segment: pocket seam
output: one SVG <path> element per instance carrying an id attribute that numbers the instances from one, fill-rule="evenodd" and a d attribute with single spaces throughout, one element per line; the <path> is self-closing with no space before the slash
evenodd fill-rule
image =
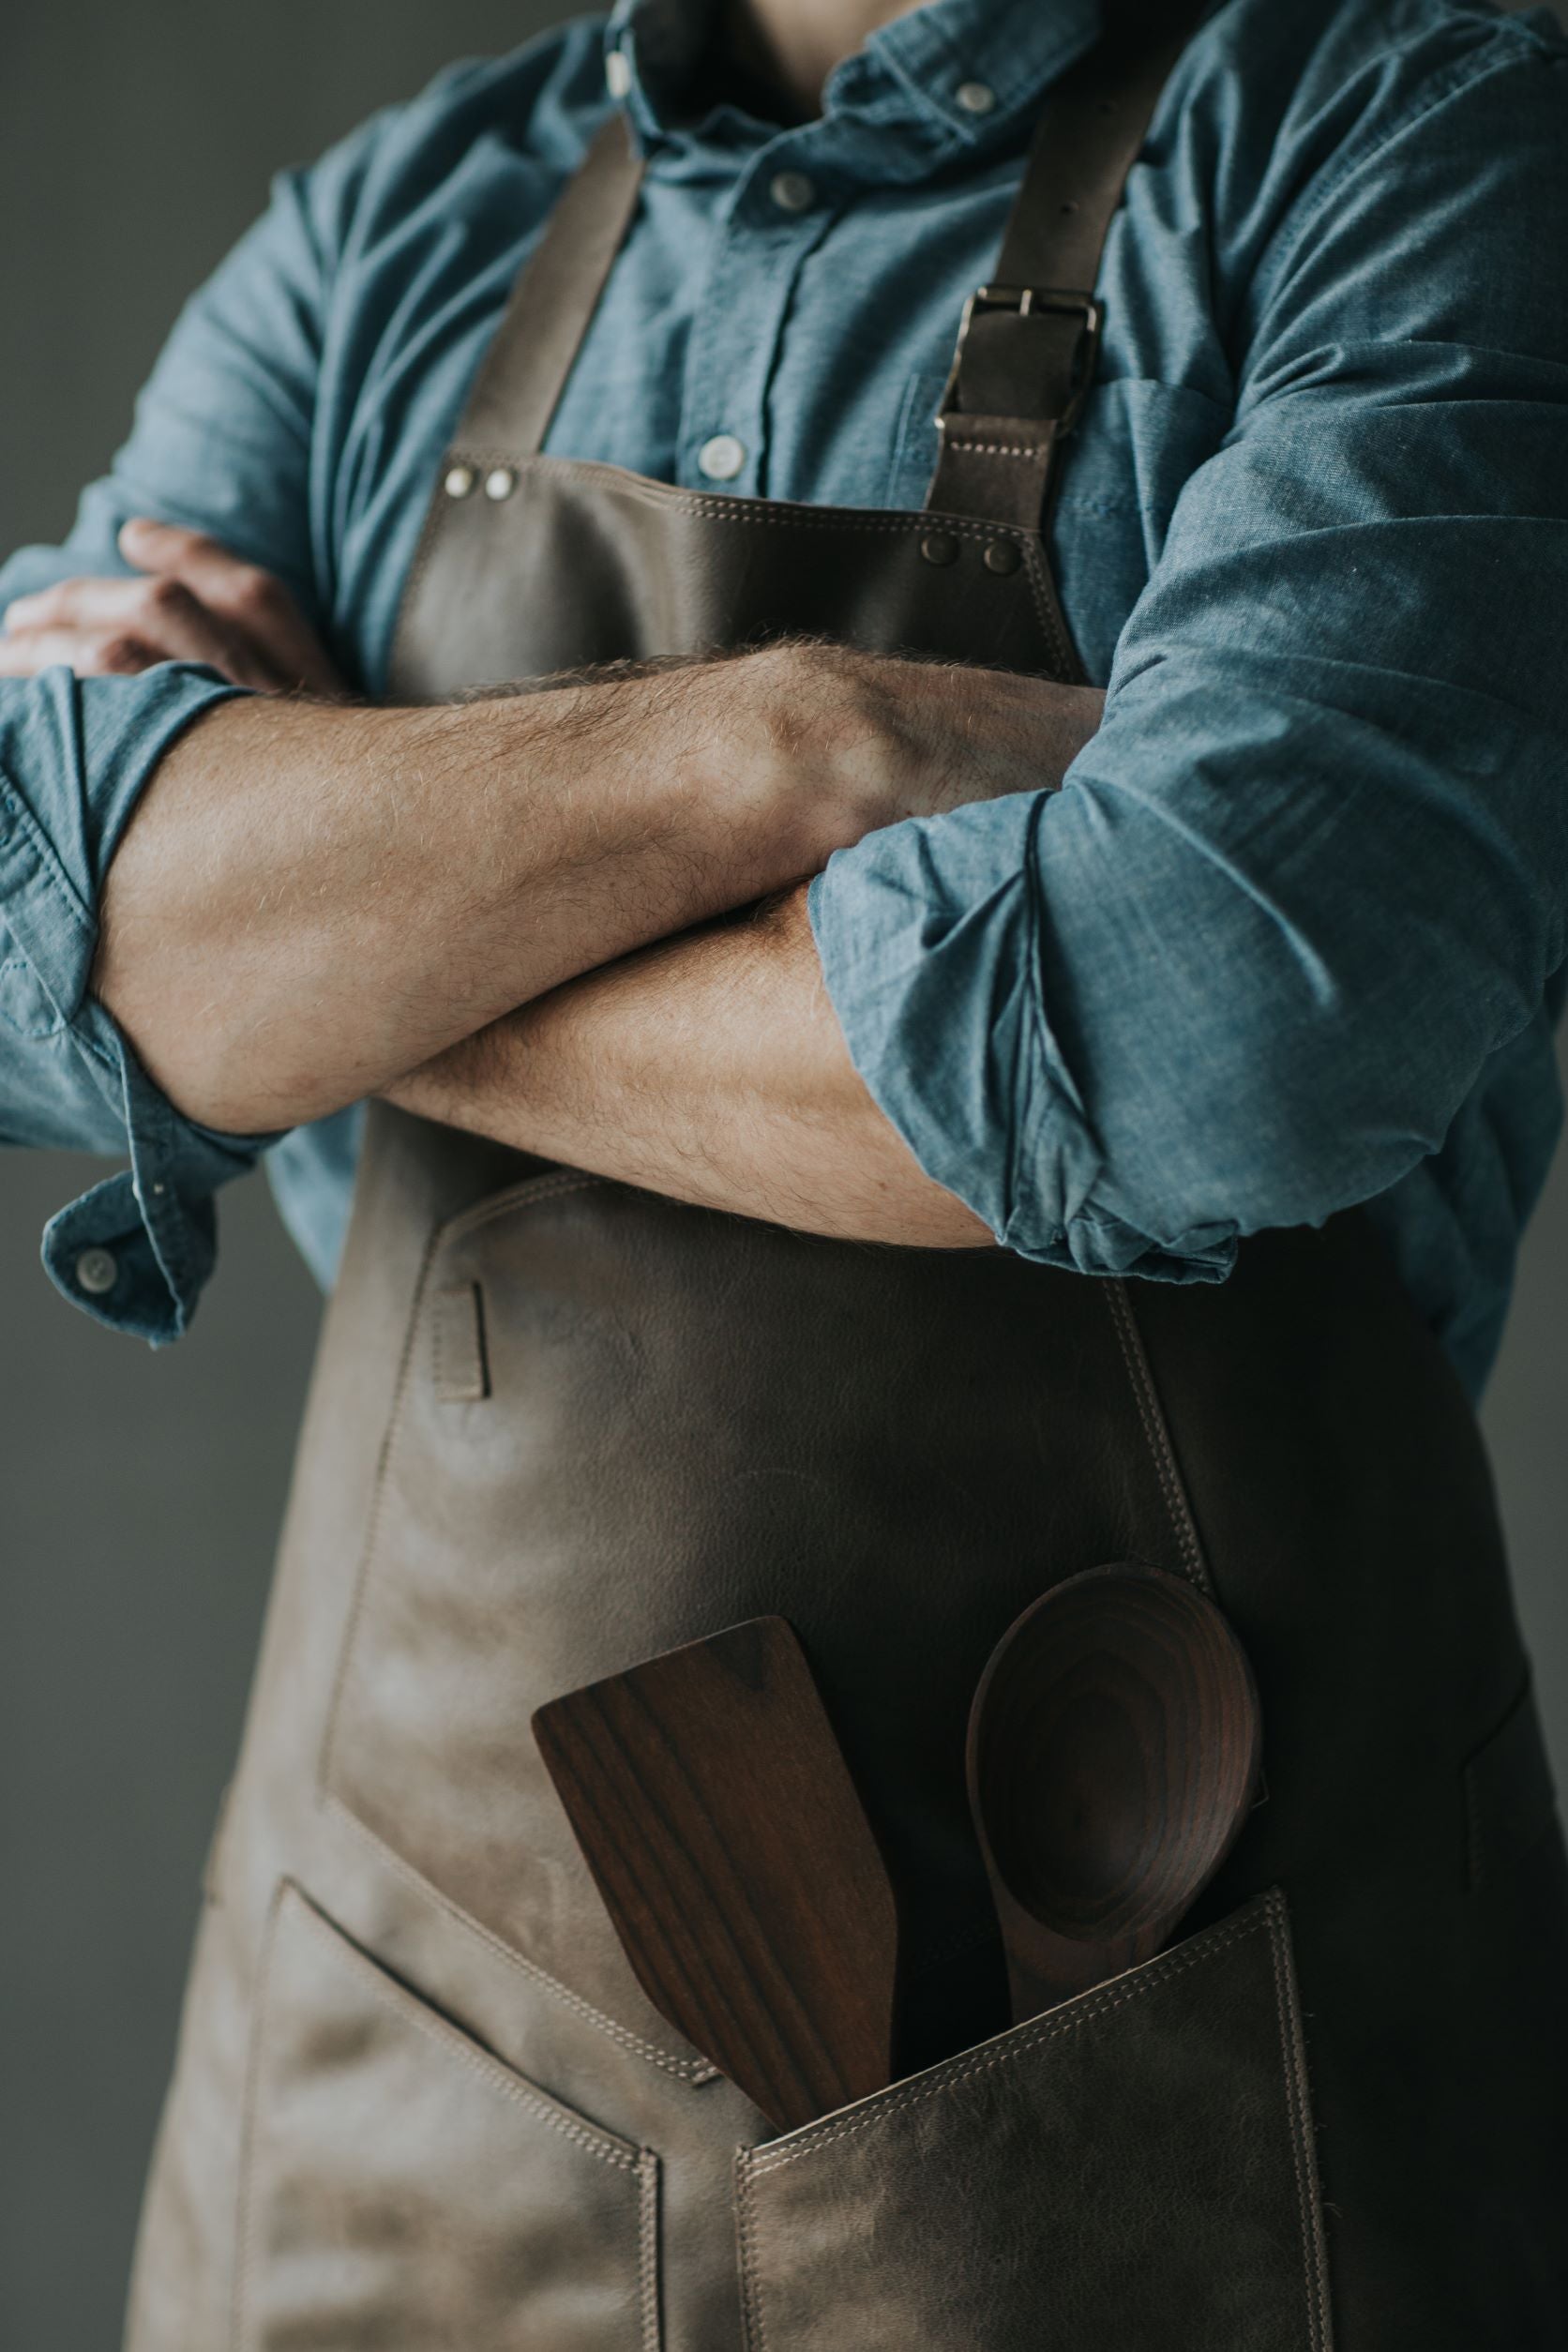
<path id="1" fill-rule="evenodd" d="M 396 1980 L 323 1913 L 296 1881 L 285 1877 L 277 1884 L 270 1903 L 256 1988 L 245 2091 L 231 2324 L 233 2352 L 243 2352 L 243 2334 L 253 2268 L 253 2160 L 273 1962 L 285 1911 L 301 1919 L 335 1960 L 349 1968 L 359 1985 L 448 2056 L 458 2058 L 486 2085 L 605 2164 L 630 2173 L 638 2181 L 638 2272 L 639 2315 L 642 2352 L 661 2352 L 663 2339 L 659 2292 L 658 2236 L 661 2167 L 657 2154 L 580 2118 L 490 2054 Z"/>
<path id="2" fill-rule="evenodd" d="M 378 1862 L 509 1967 L 550 1994 L 632 2055 L 699 2088 L 719 2078 L 719 2071 L 705 2059 L 682 2058 L 665 2052 L 608 2015 L 478 1921 L 382 1839 L 336 1794 L 328 1790 L 324 1802 L 339 1825 L 372 1851 Z"/>
<path id="3" fill-rule="evenodd" d="M 1019 2028 L 988 2057 L 949 2061 L 935 2079 L 898 2096 L 876 2095 L 869 2113 L 829 2128 L 809 2127 L 770 2163 L 771 2145 L 736 2149 L 736 2216 L 746 2352 L 768 2352 L 752 2192 L 754 2182 L 807 2155 L 1038 2048 L 1130 2002 L 1145 1991 L 1262 1931 L 1268 1935 L 1275 1988 L 1276 2015 L 1284 2063 L 1286 2112 L 1302 2237 L 1309 2352 L 1332 2352 L 1327 2251 L 1319 2186 L 1310 2161 L 1312 2121 L 1302 2019 L 1288 1947 L 1289 1908 L 1282 1891 L 1274 1887 L 1235 1919 L 1221 1923 L 1140 1970 L 1136 1984 L 1080 1997 L 1031 2030 Z"/>
<path id="4" fill-rule="evenodd" d="M 1284 1897 L 1274 1889 L 1235 1921 L 1222 1923 L 1137 1972 L 1137 1982 L 1080 1996 L 1033 2025 L 1014 2029 L 986 2052 L 948 2060 L 927 2080 L 871 2096 L 865 2114 L 835 2124 L 807 2126 L 785 2143 L 766 2143 L 759 2148 L 743 2148 L 738 2152 L 747 2179 L 780 2170 L 799 2157 L 872 2127 L 884 2118 L 940 2095 L 976 2076 L 1003 2067 L 1132 2001 L 1174 1975 L 1183 1974 L 1217 1952 L 1282 1922 L 1285 1911 Z"/>

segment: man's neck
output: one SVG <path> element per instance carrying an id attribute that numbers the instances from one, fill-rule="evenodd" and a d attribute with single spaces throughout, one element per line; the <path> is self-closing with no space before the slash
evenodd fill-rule
<path id="1" fill-rule="evenodd" d="M 819 112 L 823 86 L 834 68 L 881 25 L 920 6 L 923 0 L 728 0 L 728 30 L 730 53 L 749 72 L 782 90 L 806 114 Z"/>

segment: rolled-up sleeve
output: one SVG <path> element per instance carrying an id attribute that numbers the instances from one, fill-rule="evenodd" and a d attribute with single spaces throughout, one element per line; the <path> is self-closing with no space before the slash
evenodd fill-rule
<path id="1" fill-rule="evenodd" d="M 1490 1063 L 1540 1016 L 1545 984 L 1568 950 L 1568 70 L 1513 31 L 1410 96 L 1376 145 L 1327 161 L 1281 220 L 1237 309 L 1238 405 L 1224 446 L 1185 483 L 1148 583 L 1119 641 L 1103 727 L 1056 792 L 1029 793 L 889 829 L 836 856 L 812 890 L 812 916 L 830 993 L 861 1076 L 923 1165 L 1020 1254 L 1089 1271 L 1203 1280 L 1224 1275 L 1240 1235 L 1310 1222 L 1381 1193 L 1436 1150 Z"/>
<path id="2" fill-rule="evenodd" d="M 215 1191 L 251 1165 L 267 1138 L 221 1138 L 184 1120 L 141 1068 L 129 1045 L 90 990 L 101 888 L 122 835 L 162 756 L 184 730 L 236 690 L 209 670 L 172 662 L 135 677 L 76 678 L 67 670 L 0 683 L 0 1143 L 92 1150 L 130 1162 L 55 1216 L 44 1234 L 44 1264 L 66 1295 L 99 1319 L 160 1345 L 182 1334 L 215 1260 Z M 0 571 L 0 610 L 17 596 L 69 576 L 125 574 L 116 535 L 128 517 L 145 514 L 204 531 L 285 581 L 316 628 L 330 637 L 328 553 L 313 528 L 309 474 L 325 301 L 378 125 L 371 123 L 307 173 L 281 175 L 268 210 L 186 308 L 140 400 L 133 431 L 108 475 L 88 487 L 65 545 L 22 549 Z"/>
<path id="3" fill-rule="evenodd" d="M 158 1343 L 180 1334 L 214 1259 L 213 1189 L 249 1166 L 259 1145 L 212 1137 L 181 1118 L 142 1072 L 116 1025 L 90 993 L 98 886 L 142 786 L 173 739 L 200 715 L 236 691 L 206 671 L 170 663 L 134 679 L 78 679 L 63 669 L 0 687 L 0 1139 L 12 1144 L 69 1147 L 128 1155 L 131 1163 L 53 1219 L 44 1237 L 45 1264 L 65 1293 L 101 1319 Z"/>

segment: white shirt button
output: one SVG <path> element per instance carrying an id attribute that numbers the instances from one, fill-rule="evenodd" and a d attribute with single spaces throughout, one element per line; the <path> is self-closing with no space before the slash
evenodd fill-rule
<path id="1" fill-rule="evenodd" d="M 503 502 L 511 496 L 517 485 L 517 475 L 513 469 L 505 466 L 492 469 L 485 477 L 484 490 L 486 498 L 494 503 Z"/>
<path id="2" fill-rule="evenodd" d="M 746 466 L 747 454 L 744 444 L 732 434 L 719 434 L 704 442 L 698 454 L 698 468 L 706 478 L 716 481 L 731 481 L 738 477 Z"/>
<path id="3" fill-rule="evenodd" d="M 81 1253 L 75 1262 L 75 1279 L 80 1289 L 89 1296 L 103 1296 L 114 1287 L 118 1274 L 117 1261 L 113 1253 L 103 1247 L 90 1247 Z"/>
<path id="4" fill-rule="evenodd" d="M 988 85 L 977 81 L 967 81 L 959 85 L 956 92 L 956 101 L 962 111 L 975 116 L 985 115 L 992 112 L 997 102 L 994 90 Z"/>
<path id="5" fill-rule="evenodd" d="M 629 61 L 619 49 L 611 49 L 607 53 L 605 67 L 606 84 L 611 98 L 622 101 L 629 95 L 632 84 L 632 74 Z"/>
<path id="6" fill-rule="evenodd" d="M 808 211 L 815 203 L 817 192 L 814 181 L 807 174 L 797 171 L 786 170 L 778 173 L 771 181 L 769 192 L 775 206 L 787 213 L 799 214 Z"/>
<path id="7" fill-rule="evenodd" d="M 457 463 L 448 470 L 444 480 L 445 493 L 453 501 L 461 501 L 471 495 L 476 484 L 475 471 L 468 464 Z"/>

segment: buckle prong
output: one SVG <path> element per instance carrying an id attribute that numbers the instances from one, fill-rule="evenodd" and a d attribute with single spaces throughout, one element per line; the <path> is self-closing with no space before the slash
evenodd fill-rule
<path id="1" fill-rule="evenodd" d="M 977 289 L 966 302 L 955 354 L 937 414 L 938 435 L 944 435 L 949 415 L 963 414 L 955 405 L 965 349 L 973 319 L 984 311 L 1009 311 L 1022 318 L 1042 313 L 1078 318 L 1080 322 L 1079 344 L 1074 357 L 1070 396 L 1063 415 L 1054 420 L 1058 438 L 1065 437 L 1075 429 L 1093 384 L 1104 324 L 1104 306 L 1093 293 L 1049 288 L 987 284 Z"/>

